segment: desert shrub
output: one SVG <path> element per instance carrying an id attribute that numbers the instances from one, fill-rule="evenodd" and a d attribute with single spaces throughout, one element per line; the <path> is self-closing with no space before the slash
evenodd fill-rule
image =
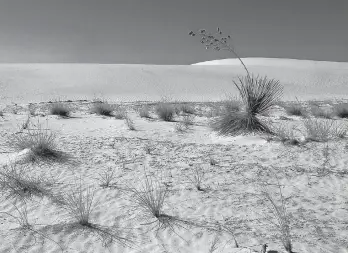
<path id="1" fill-rule="evenodd" d="M 125 122 L 129 130 L 135 131 L 136 130 L 134 122 L 129 116 L 126 116 L 125 118 Z"/>
<path id="2" fill-rule="evenodd" d="M 347 130 L 347 126 L 343 125 L 342 123 L 338 123 L 333 120 L 325 120 L 311 119 L 307 119 L 304 121 L 304 125 L 306 132 L 306 139 L 312 141 L 321 142 L 325 142 L 331 139 L 338 138 L 343 138 L 346 136 Z"/>
<path id="3" fill-rule="evenodd" d="M 69 116 L 71 112 L 71 108 L 64 104 L 65 103 L 60 102 L 56 102 L 52 104 L 51 103 L 49 110 L 50 114 L 52 115 L 56 115 L 64 117 L 69 117 Z"/>
<path id="4" fill-rule="evenodd" d="M 156 112 L 159 118 L 165 121 L 172 121 L 174 117 L 175 112 L 175 108 L 172 104 L 165 102 L 160 102 L 156 107 Z"/>
<path id="5" fill-rule="evenodd" d="M 240 94 L 242 100 L 245 107 L 245 111 L 224 111 L 220 117 L 212 122 L 213 129 L 221 135 L 235 135 L 253 132 L 262 132 L 271 133 L 270 128 L 262 121 L 258 119 L 257 115 L 265 113 L 270 110 L 282 94 L 282 87 L 278 81 L 264 77 L 262 78 L 253 76 L 253 77 L 247 76 L 243 78 L 238 78 L 238 82 L 234 82 Z"/>
<path id="6" fill-rule="evenodd" d="M 313 105 L 310 107 L 311 111 L 311 112 L 314 117 L 330 119 L 332 118 L 332 113 L 330 111 L 326 110 L 325 110 L 322 108 L 318 106 Z"/>
<path id="7" fill-rule="evenodd" d="M 179 133 L 183 133 L 188 131 L 189 129 L 189 127 L 182 122 L 176 122 L 175 125 L 175 131 Z"/>
<path id="8" fill-rule="evenodd" d="M 113 114 L 116 119 L 127 119 L 128 115 L 127 117 L 127 112 L 124 108 L 116 107 L 114 110 Z"/>
<path id="9" fill-rule="evenodd" d="M 290 104 L 285 106 L 284 108 L 287 114 L 293 116 L 305 116 L 305 114 L 306 112 L 304 107 L 299 103 L 294 103 L 296 104 Z"/>
<path id="10" fill-rule="evenodd" d="M 108 116 L 112 116 L 113 111 L 115 110 L 115 106 L 110 104 L 105 101 L 100 102 L 98 101 L 94 103 L 93 103 L 91 107 L 91 111 L 92 113 L 96 113 L 98 115 Z"/>
<path id="11" fill-rule="evenodd" d="M 333 105 L 335 106 L 333 108 L 334 114 L 335 115 L 341 118 L 348 118 L 348 103 L 342 103 L 340 104 Z"/>
<path id="12" fill-rule="evenodd" d="M 151 118 L 148 106 L 143 106 L 139 111 L 139 116 L 142 118 Z"/>
<path id="13" fill-rule="evenodd" d="M 193 106 L 189 104 L 185 103 L 183 103 L 179 106 L 181 107 L 181 111 L 184 113 L 189 114 L 195 114 L 195 110 Z"/>
<path id="14" fill-rule="evenodd" d="M 4 117 L 4 113 L 2 109 L 0 109 L 0 117 L 4 118 L 2 117 Z"/>

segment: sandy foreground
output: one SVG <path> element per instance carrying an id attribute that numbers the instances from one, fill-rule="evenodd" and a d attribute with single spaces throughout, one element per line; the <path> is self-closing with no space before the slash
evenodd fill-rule
<path id="1" fill-rule="evenodd" d="M 325 144 L 312 142 L 302 146 L 292 146 L 266 140 L 266 136 L 219 137 L 209 128 L 207 115 L 213 104 L 200 102 L 193 103 L 197 113 L 194 119 L 194 124 L 188 132 L 178 133 L 175 129 L 175 123 L 184 119 L 182 114 L 176 116 L 174 122 L 166 122 L 159 120 L 150 104 L 152 119 L 140 118 L 138 112 L 141 102 L 122 103 L 117 92 L 124 98 L 129 94 L 128 98 L 140 96 L 145 89 L 147 95 L 133 100 L 154 100 L 166 94 L 165 84 L 172 89 L 169 95 L 195 100 L 194 94 L 207 98 L 210 93 L 216 100 L 225 88 L 232 87 L 228 72 L 231 66 L 97 66 L 1 65 L 0 73 L 5 89 L 4 117 L 0 118 L 1 134 L 4 143 L 10 135 L 19 130 L 19 124 L 26 121 L 28 113 L 28 102 L 33 102 L 32 106 L 39 115 L 31 118 L 31 122 L 37 122 L 57 133 L 58 148 L 70 157 L 69 162 L 30 166 L 31 173 L 54 179 L 54 192 L 67 193 L 81 183 L 83 188 L 92 190 L 95 195 L 91 221 L 107 231 L 112 231 L 132 240 L 126 247 L 116 241 L 105 246 L 107 236 L 79 225 L 65 210 L 48 198 L 34 198 L 25 204 L 9 199 L 3 199 L 0 204 L 0 252 L 179 252 L 206 253 L 215 252 L 228 253 L 260 252 L 261 245 L 267 243 L 269 252 L 285 252 L 280 240 L 278 231 L 267 217 L 271 214 L 268 202 L 260 197 L 259 182 L 268 182 L 270 192 L 277 198 L 276 176 L 278 177 L 291 219 L 291 233 L 294 253 L 327 252 L 348 253 L 348 148 L 346 139 L 329 141 L 329 157 L 324 155 Z M 278 70 L 268 66 L 251 66 L 276 78 L 286 80 L 291 87 L 285 85 L 285 97 L 315 98 L 319 99 L 341 98 L 348 93 L 348 65 L 343 64 L 338 65 L 326 63 L 327 68 L 308 66 L 301 68 L 294 66 L 280 66 Z M 177 218 L 177 224 L 165 229 L 160 229 L 155 219 L 147 217 L 145 211 L 137 207 L 128 187 L 139 187 L 144 181 L 145 172 L 167 188 L 169 193 L 164 205 L 164 213 Z M 77 101 L 72 99 L 88 97 L 100 91 L 126 109 L 137 130 L 130 131 L 124 121 L 89 113 L 91 101 Z M 73 110 L 70 119 L 47 114 L 50 104 L 43 101 L 65 98 L 73 100 L 67 103 Z M 264 119 L 276 124 L 296 125 L 301 126 L 303 118 L 288 115 L 284 121 L 285 110 L 278 106 Z M 0 161 L 2 165 L 24 159 L 29 151 L 11 152 L 4 144 L 1 148 Z M 98 179 L 100 174 L 111 169 L 115 171 L 115 187 L 102 188 Z M 202 189 L 198 190 L 192 182 L 193 170 L 196 166 L 205 171 Z M 32 230 L 21 229 L 17 219 L 19 211 L 26 210 Z M 230 228 L 230 232 L 212 230 L 222 224 Z M 117 76 L 124 82 L 103 82 Z M 149 88 L 152 82 L 157 83 L 159 88 Z M 23 103 L 17 95 L 16 89 L 23 97 Z M 318 170 L 328 172 L 319 176 Z M 11 97 L 18 105 L 11 104 Z M 346 119 L 339 119 L 343 123 L 348 123 Z M 187 98 L 183 92 L 183 87 L 187 92 Z M 217 162 L 211 166 L 211 159 Z"/>

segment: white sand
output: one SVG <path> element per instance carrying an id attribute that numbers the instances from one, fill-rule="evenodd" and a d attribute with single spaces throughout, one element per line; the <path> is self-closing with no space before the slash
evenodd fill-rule
<path id="1" fill-rule="evenodd" d="M 331 175 L 319 177 L 290 170 L 297 168 L 316 169 L 321 167 L 323 162 L 323 144 L 311 143 L 305 148 L 286 146 L 273 142 L 267 142 L 260 136 L 218 137 L 208 128 L 208 118 L 197 115 L 193 128 L 188 133 L 178 134 L 174 129 L 175 123 L 156 120 L 151 121 L 140 118 L 131 105 L 126 106 L 130 116 L 134 120 L 137 131 L 129 131 L 123 121 L 89 114 L 87 102 L 69 103 L 74 109 L 73 118 L 66 119 L 48 115 L 48 127 L 58 133 L 59 148 L 76 158 L 80 165 L 56 164 L 51 166 L 33 167 L 33 173 L 54 176 L 57 182 L 56 191 L 67 192 L 81 176 L 85 186 L 93 187 L 97 204 L 91 218 L 92 222 L 105 226 L 112 226 L 119 215 L 124 215 L 120 222 L 134 233 L 138 242 L 134 248 L 123 248 L 116 242 L 106 249 L 97 235 L 81 231 L 71 225 L 74 220 L 69 215 L 46 198 L 35 198 L 27 203 L 29 220 L 40 234 L 33 234 L 18 229 L 18 223 L 5 214 L 0 214 L 0 252 L 62 252 L 58 246 L 47 238 L 42 242 L 42 234 L 66 247 L 65 252 L 73 253 L 92 252 L 133 252 L 208 253 L 217 234 L 198 228 L 167 230 L 161 231 L 156 235 L 152 225 L 140 225 L 149 222 L 141 219 L 144 212 L 134 208 L 134 202 L 126 192 L 110 188 L 101 188 L 96 179 L 99 173 L 111 167 L 116 169 L 116 182 L 123 187 L 133 185 L 137 187 L 143 179 L 143 167 L 158 177 L 162 176 L 170 191 L 164 210 L 166 214 L 202 221 L 231 221 L 239 245 L 248 249 L 236 248 L 230 234 L 220 233 L 216 253 L 259 252 L 261 244 L 268 243 L 270 250 L 281 253 L 285 252 L 277 236 L 277 230 L 268 222 L 260 218 L 269 211 L 255 197 L 257 182 L 249 181 L 256 177 L 257 164 L 268 167 L 274 166 L 282 184 L 285 197 L 289 197 L 287 206 L 291 216 L 294 251 L 300 253 L 348 253 L 348 176 Z M 159 98 L 168 85 L 171 92 L 183 99 L 214 99 L 222 95 L 221 91 L 232 86 L 231 79 L 234 75 L 244 73 L 239 66 L 193 66 L 103 65 L 34 65 L 0 65 L 0 81 L 7 86 L 3 95 L 10 97 L 8 101 L 17 101 L 21 104 L 30 101 L 43 101 L 60 97 L 73 98 L 93 97 L 93 92 L 101 92 L 108 98 L 116 99 L 151 100 Z M 259 66 L 264 62 L 257 59 L 254 66 L 250 61 L 251 69 L 282 80 L 285 85 L 285 97 L 297 96 L 307 98 L 338 98 L 347 90 L 348 71 L 346 63 L 316 63 L 305 61 L 286 60 L 282 61 L 265 60 L 269 66 Z M 330 142 L 331 152 L 330 164 L 333 171 L 347 171 L 348 159 L 345 140 Z M 22 107 L 16 115 L 10 112 L 13 106 L 6 109 L 4 119 L 0 118 L 1 135 L 4 139 L 17 130 L 17 124 L 25 121 L 27 113 Z M 201 164 L 206 171 L 206 179 L 203 184 L 204 191 L 198 191 L 189 180 L 191 173 L 190 164 Z M 26 155 L 26 151 L 1 153 L 0 163 L 5 164 Z M 0 202 L 0 211 L 17 215 L 11 199 Z M 285 113 L 276 109 L 269 119 L 275 122 L 281 122 L 278 116 Z M 36 104 L 38 111 L 47 112 L 46 104 Z M 218 162 L 218 166 L 208 166 L 211 156 Z M 300 117 L 291 117 L 293 124 L 301 124 Z M 46 124 L 45 117 L 36 117 L 31 120 L 35 123 L 37 119 Z M 27 96 L 21 100 L 15 94 L 19 91 Z M 149 155 L 144 150 L 148 144 L 152 150 Z M 4 152 L 9 150 L 5 147 L 0 147 Z"/>

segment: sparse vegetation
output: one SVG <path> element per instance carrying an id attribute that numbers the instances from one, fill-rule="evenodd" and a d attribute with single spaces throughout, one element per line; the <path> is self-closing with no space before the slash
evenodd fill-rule
<path id="1" fill-rule="evenodd" d="M 333 120 L 327 120 L 311 119 L 308 119 L 304 120 L 304 125 L 306 132 L 305 136 L 307 140 L 311 141 L 322 142 L 326 142 L 331 139 L 340 138 L 344 138 L 346 135 L 347 131 L 347 127 L 343 124 L 338 123 Z"/>
<path id="2" fill-rule="evenodd" d="M 311 112 L 314 117 L 330 119 L 332 118 L 332 112 L 330 112 L 330 111 L 326 109 L 326 110 L 318 106 L 314 105 L 310 106 Z"/>

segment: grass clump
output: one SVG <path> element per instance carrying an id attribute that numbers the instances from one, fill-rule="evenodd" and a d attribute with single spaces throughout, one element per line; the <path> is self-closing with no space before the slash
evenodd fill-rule
<path id="1" fill-rule="evenodd" d="M 31 129 L 26 129 L 22 132 L 16 133 L 11 136 L 9 142 L 10 147 L 18 151 L 29 149 L 29 154 L 28 159 L 33 162 L 38 161 L 56 161 L 60 160 L 64 157 L 63 152 L 59 151 L 56 141 L 57 136 L 54 132 L 48 129 L 45 129 L 38 123 L 35 128 Z"/>
<path id="2" fill-rule="evenodd" d="M 183 104 L 179 105 L 181 109 L 182 112 L 188 114 L 195 114 L 195 109 L 192 105 L 185 103 L 181 103 Z"/>
<path id="3" fill-rule="evenodd" d="M 287 114 L 291 116 L 305 116 L 306 112 L 304 107 L 299 103 L 295 103 L 295 104 L 286 105 L 284 108 Z"/>
<path id="4" fill-rule="evenodd" d="M 80 183 L 72 189 L 67 193 L 65 193 L 62 197 L 61 203 L 63 203 L 63 208 L 68 211 L 69 215 L 79 224 L 83 226 L 87 226 L 87 227 L 91 225 L 91 215 L 97 203 L 94 200 L 94 193 L 90 187 L 83 189 L 82 183 L 80 179 Z"/>
<path id="5" fill-rule="evenodd" d="M 334 110 L 334 115 L 335 115 L 340 118 L 348 118 L 348 103 L 340 103 L 342 104 L 338 104 L 334 105 L 333 112 Z"/>
<path id="6" fill-rule="evenodd" d="M 172 121 L 174 117 L 175 113 L 175 108 L 172 104 L 165 102 L 160 102 L 156 107 L 156 112 L 159 118 L 165 121 Z"/>
<path id="7" fill-rule="evenodd" d="M 91 112 L 96 114 L 99 115 L 111 117 L 113 113 L 114 109 L 115 111 L 115 106 L 108 103 L 109 102 L 103 101 L 96 101 L 98 102 L 94 102 L 91 107 Z"/>
<path id="8" fill-rule="evenodd" d="M 71 108 L 64 104 L 65 103 L 60 102 L 56 102 L 50 105 L 49 111 L 51 115 L 57 115 L 63 117 L 69 117 L 71 112 Z"/>
<path id="9" fill-rule="evenodd" d="M 235 135 L 254 132 L 260 132 L 271 133 L 271 129 L 256 116 L 268 112 L 282 94 L 282 87 L 278 81 L 264 77 L 263 78 L 247 76 L 243 78 L 239 77 L 238 82 L 234 82 L 239 92 L 245 108 L 245 111 L 235 111 L 225 110 L 219 118 L 214 120 L 212 124 L 213 129 L 218 132 L 219 135 Z"/>
<path id="10" fill-rule="evenodd" d="M 141 225 L 146 225 L 157 224 L 157 232 L 161 229 L 169 228 L 174 232 L 174 227 L 180 224 L 188 224 L 188 222 L 181 219 L 175 216 L 167 215 L 163 210 L 164 205 L 167 199 L 169 191 L 166 186 L 156 179 L 150 176 L 145 173 L 145 178 L 144 182 L 140 184 L 138 188 L 133 187 L 129 189 L 132 194 L 132 201 L 134 201 L 136 208 L 143 211 L 143 216 L 147 222 Z"/>
<path id="11" fill-rule="evenodd" d="M 311 108 L 311 112 L 314 117 L 329 119 L 333 118 L 332 117 L 332 113 L 329 111 L 324 109 L 319 106 L 313 105 L 311 105 L 310 110 Z"/>

